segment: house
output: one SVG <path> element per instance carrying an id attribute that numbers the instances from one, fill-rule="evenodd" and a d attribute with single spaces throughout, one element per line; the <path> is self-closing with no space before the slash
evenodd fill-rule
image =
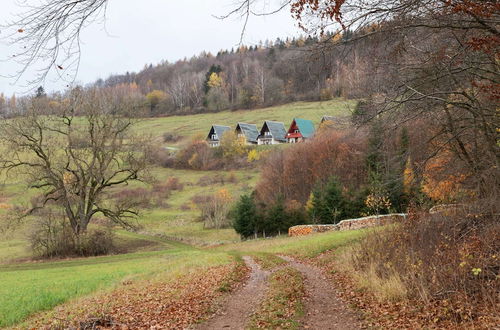
<path id="1" fill-rule="evenodd" d="M 287 133 L 286 138 L 288 143 L 294 143 L 301 142 L 312 137 L 315 132 L 315 128 L 313 122 L 310 120 L 302 119 L 298 118 L 294 118 Z"/>
<path id="2" fill-rule="evenodd" d="M 285 127 L 282 122 L 270 121 L 265 121 L 260 131 L 258 138 L 258 145 L 267 145 L 285 143 L 287 142 L 286 137 L 287 132 Z"/>
<path id="3" fill-rule="evenodd" d="M 212 147 L 216 147 L 220 145 L 220 141 L 224 133 L 231 130 L 232 129 L 228 126 L 216 125 L 212 125 L 212 126 L 206 139 L 208 144 Z"/>
<path id="4" fill-rule="evenodd" d="M 241 138 L 245 140 L 246 144 L 257 144 L 257 139 L 259 135 L 259 132 L 256 125 L 255 124 L 239 123 L 238 123 L 235 130 L 235 134 L 236 134 L 238 138 Z"/>

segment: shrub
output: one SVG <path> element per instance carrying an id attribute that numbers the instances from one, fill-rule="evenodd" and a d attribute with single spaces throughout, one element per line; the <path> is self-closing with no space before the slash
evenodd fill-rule
<path id="1" fill-rule="evenodd" d="M 37 219 L 34 223 L 28 238 L 33 254 L 38 257 L 48 258 L 78 256 L 94 256 L 108 254 L 114 249 L 113 241 L 114 237 L 110 227 L 104 227 L 97 229 L 90 229 L 85 232 L 77 236 L 64 218 L 49 212 L 45 212 L 44 216 Z"/>
<path id="2" fill-rule="evenodd" d="M 201 212 L 201 217 L 204 223 L 204 228 L 211 229 L 219 229 L 228 227 L 231 225 L 228 214 L 229 214 L 232 197 L 226 189 L 221 189 L 214 194 L 210 196 L 206 196 L 201 199 L 198 199 L 197 206 Z"/>
<path id="3" fill-rule="evenodd" d="M 383 299 L 395 299 L 405 297 L 431 308 L 436 308 L 437 319 L 460 323 L 466 321 L 472 321 L 489 313 L 493 316 L 500 301 L 498 294 L 500 290 L 498 259 L 500 251 L 500 224 L 495 213 L 485 214 L 469 209 L 447 215 L 441 214 L 412 213 L 408 220 L 402 224 L 389 227 L 382 231 L 375 231 L 369 234 L 354 253 L 351 262 L 353 266 L 368 287 Z M 388 297 L 386 291 L 389 286 L 394 290 Z"/>
<path id="4" fill-rule="evenodd" d="M 181 138 L 182 137 L 178 135 L 173 133 L 167 132 L 163 134 L 163 141 L 167 143 L 168 142 L 173 143 L 178 142 Z"/>

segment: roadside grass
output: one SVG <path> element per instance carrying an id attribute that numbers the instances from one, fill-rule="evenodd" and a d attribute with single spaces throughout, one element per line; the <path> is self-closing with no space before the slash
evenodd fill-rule
<path id="1" fill-rule="evenodd" d="M 343 247 L 358 241 L 367 234 L 367 230 L 354 230 L 352 231 L 335 231 L 298 237 L 289 237 L 283 236 L 275 238 L 251 240 L 235 244 L 228 244 L 216 248 L 227 251 L 237 251 L 249 253 L 260 252 L 278 254 L 288 254 L 296 257 L 309 258 L 315 257 L 326 251 L 337 248 Z"/>
<path id="2" fill-rule="evenodd" d="M 300 325 L 299 320 L 303 313 L 303 298 L 305 294 L 304 278 L 300 272 L 292 267 L 286 267 L 276 271 L 270 276 L 269 289 L 266 297 L 259 308 L 253 316 L 249 329 L 298 329 Z"/>
<path id="3" fill-rule="evenodd" d="M 280 121 L 284 123 L 286 127 L 290 124 L 293 118 L 297 117 L 311 120 L 318 126 L 323 115 L 336 116 L 348 116 L 354 109 L 357 101 L 338 98 L 329 101 L 315 102 L 297 102 L 273 107 L 251 110 L 226 111 L 215 113 L 207 113 L 185 116 L 173 116 L 161 118 L 151 118 L 141 120 L 137 125 L 136 130 L 140 132 L 146 132 L 155 137 L 159 137 L 166 132 L 176 134 L 183 137 L 187 137 L 199 134 L 206 135 L 212 124 L 226 125 L 230 126 L 234 129 L 237 122 L 244 122 L 257 124 L 259 129 L 265 120 L 271 120 Z"/>
<path id="4" fill-rule="evenodd" d="M 260 252 L 254 253 L 256 252 L 249 254 L 253 259 L 262 269 L 267 270 L 271 270 L 279 266 L 283 265 L 287 263 L 288 262 L 278 256 L 268 253 Z"/>

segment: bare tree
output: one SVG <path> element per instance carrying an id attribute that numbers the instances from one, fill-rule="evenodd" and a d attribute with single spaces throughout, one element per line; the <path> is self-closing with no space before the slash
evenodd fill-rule
<path id="1" fill-rule="evenodd" d="M 21 68 L 16 75 L 19 80 L 30 67 L 37 67 L 37 73 L 34 79 L 28 82 L 32 86 L 36 86 L 43 82 L 50 71 L 54 70 L 64 80 L 73 80 L 78 70 L 80 58 L 80 36 L 82 31 L 88 24 L 104 18 L 108 0 L 44 0 L 35 4 L 28 1 L 23 3 L 26 10 L 18 16 L 17 20 L 9 23 L 5 29 L 12 31 L 7 37 L 12 45 L 19 47 L 20 51 L 11 58 L 21 64 Z"/>
<path id="2" fill-rule="evenodd" d="M 109 189 L 135 181 L 140 181 L 148 167 L 150 151 L 147 141 L 132 134 L 133 120 L 113 113 L 116 103 L 101 91 L 92 90 L 88 92 L 73 91 L 66 100 L 59 113 L 51 116 L 39 115 L 34 102 L 26 115 L 15 119 L 2 121 L 0 125 L 0 141 L 3 151 L 0 157 L 0 170 L 9 174 L 15 174 L 25 179 L 30 188 L 41 191 L 41 196 L 33 206 L 26 210 L 25 216 L 30 215 L 41 209 L 55 207 L 62 208 L 66 218 L 76 236 L 86 232 L 87 227 L 96 214 L 100 214 L 118 224 L 127 227 L 133 227 L 131 220 L 138 213 L 133 207 L 124 203 L 113 205 L 104 198 Z M 77 117 L 76 113 L 83 114 Z"/>

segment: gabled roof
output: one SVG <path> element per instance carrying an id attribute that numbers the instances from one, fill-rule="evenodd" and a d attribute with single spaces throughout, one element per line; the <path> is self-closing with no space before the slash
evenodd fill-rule
<path id="1" fill-rule="evenodd" d="M 298 118 L 294 118 L 294 122 L 295 122 L 301 134 L 304 138 L 311 138 L 315 131 L 314 123 L 310 120 Z"/>
<path id="2" fill-rule="evenodd" d="M 214 132 L 217 136 L 218 140 L 220 140 L 225 132 L 230 130 L 232 129 L 228 126 L 218 125 L 212 125 L 212 127 L 207 137 L 207 139 L 211 139 L 211 134 L 214 134 L 211 132 Z"/>
<path id="3" fill-rule="evenodd" d="M 257 139 L 259 135 L 259 132 L 256 125 L 255 124 L 239 123 L 238 123 L 236 127 L 236 131 L 239 128 L 244 135 L 248 142 L 257 142 Z"/>
<path id="4" fill-rule="evenodd" d="M 332 122 L 336 120 L 337 119 L 333 116 L 326 116 L 326 115 L 322 117 L 321 122 L 328 121 L 332 121 Z"/>
<path id="5" fill-rule="evenodd" d="M 265 128 L 267 127 L 267 128 L 271 134 L 274 139 L 280 141 L 286 141 L 286 134 L 287 132 L 285 127 L 283 123 L 282 122 L 270 121 L 265 121 L 260 132 L 261 135 L 264 135 Z"/>

